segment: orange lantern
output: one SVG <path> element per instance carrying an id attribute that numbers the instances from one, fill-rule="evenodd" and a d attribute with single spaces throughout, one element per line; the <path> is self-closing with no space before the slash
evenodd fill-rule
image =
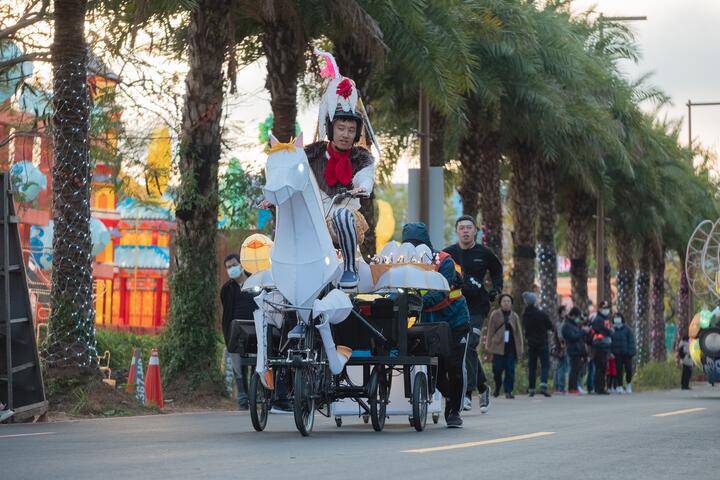
<path id="1" fill-rule="evenodd" d="M 270 250 L 273 244 L 272 240 L 267 236 L 260 234 L 253 234 L 246 239 L 242 245 L 240 254 L 242 267 L 247 271 L 253 274 L 270 268 Z"/>

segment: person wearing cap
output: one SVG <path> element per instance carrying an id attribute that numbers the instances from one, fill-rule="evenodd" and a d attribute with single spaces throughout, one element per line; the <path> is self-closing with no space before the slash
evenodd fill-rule
<path id="1" fill-rule="evenodd" d="M 540 361 L 541 369 L 541 377 L 540 390 L 541 394 L 547 397 L 551 396 L 548 390 L 547 385 L 550 363 L 548 334 L 553 331 L 553 325 L 548 315 L 536 306 L 537 297 L 535 293 L 531 292 L 523 292 L 522 297 L 525 307 L 522 317 L 523 326 L 528 347 L 528 362 L 529 384 L 528 393 L 530 397 L 534 397 L 535 393 L 538 360 Z"/>
<path id="2" fill-rule="evenodd" d="M 460 413 L 463 408 L 463 401 L 466 388 L 466 379 L 465 360 L 468 346 L 469 318 L 467 303 L 461 292 L 457 287 L 460 281 L 453 258 L 445 252 L 440 252 L 436 270 L 446 278 L 451 291 L 429 291 L 422 296 L 423 306 L 422 321 L 427 322 L 445 322 L 449 324 L 451 332 L 451 352 L 449 356 L 439 358 L 437 387 L 446 399 L 445 414 L 446 425 L 450 428 L 461 428 L 463 423 Z M 408 242 L 416 246 L 423 244 L 433 250 L 426 225 L 422 223 L 409 223 L 404 225 L 402 233 L 402 243 Z"/>
<path id="3" fill-rule="evenodd" d="M 502 263 L 491 249 L 477 242 L 478 228 L 474 218 L 468 215 L 463 215 L 456 220 L 455 226 L 458 242 L 444 249 L 461 268 L 463 280 L 461 289 L 468 305 L 471 329 L 468 346 L 468 354 L 466 360 L 466 369 L 468 373 L 468 380 L 464 406 L 464 410 L 470 410 L 472 405 L 472 392 L 476 387 L 480 396 L 479 402 L 481 413 L 486 413 L 489 406 L 490 393 L 483 367 L 477 351 L 484 322 L 489 313 L 490 307 L 503 287 L 503 268 Z M 485 278 L 489 274 L 492 286 L 489 292 L 485 286 Z"/>
<path id="4" fill-rule="evenodd" d="M 493 354 L 492 364 L 495 386 L 493 397 L 499 397 L 501 385 L 505 393 L 505 397 L 509 399 L 515 398 L 513 393 L 515 376 L 515 368 L 517 360 L 523 353 L 524 347 L 524 340 L 519 317 L 513 310 L 513 297 L 506 293 L 502 293 L 499 298 L 500 308 L 492 312 L 489 318 L 487 327 L 486 350 Z"/>

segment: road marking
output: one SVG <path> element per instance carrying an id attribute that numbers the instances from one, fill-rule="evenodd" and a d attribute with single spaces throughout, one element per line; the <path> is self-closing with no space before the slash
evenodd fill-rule
<path id="1" fill-rule="evenodd" d="M 471 442 L 435 447 L 416 449 L 408 450 L 404 450 L 403 453 L 425 453 L 442 451 L 472 447 L 505 443 L 522 440 L 526 440 L 536 438 L 547 436 L 555 434 L 555 432 L 538 432 L 535 433 L 513 436 L 475 442 Z"/>
<path id="2" fill-rule="evenodd" d="M 0 439 L 5 438 L 12 438 L 19 437 L 32 436 L 49 435 L 57 433 L 55 432 L 39 432 L 35 433 L 18 434 L 4 435 L 0 435 Z"/>
<path id="3" fill-rule="evenodd" d="M 655 414 L 652 416 L 657 417 L 664 417 L 677 415 L 689 413 L 693 413 L 703 411 L 707 409 L 703 407 L 699 407 L 697 408 L 693 408 L 674 411 L 663 413 Z"/>

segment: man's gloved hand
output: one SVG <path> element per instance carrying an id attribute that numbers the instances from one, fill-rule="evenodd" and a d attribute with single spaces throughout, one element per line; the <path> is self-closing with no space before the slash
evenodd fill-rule
<path id="1" fill-rule="evenodd" d="M 498 295 L 498 291 L 495 289 L 491 289 L 488 294 L 489 296 L 489 300 L 491 303 L 495 301 Z"/>
<path id="2" fill-rule="evenodd" d="M 479 286 L 475 283 L 471 277 L 467 277 L 460 287 L 464 296 L 468 296 L 473 297 L 479 295 L 481 290 Z"/>

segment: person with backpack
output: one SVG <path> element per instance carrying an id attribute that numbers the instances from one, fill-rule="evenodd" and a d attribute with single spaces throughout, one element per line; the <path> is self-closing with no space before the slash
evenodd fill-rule
<path id="1" fill-rule="evenodd" d="M 616 393 L 632 393 L 633 362 L 633 358 L 636 354 L 636 348 L 635 335 L 633 329 L 626 324 L 624 317 L 620 312 L 616 312 L 613 318 L 613 329 L 611 350 L 615 358 L 617 369 L 617 380 Z M 624 380 L 628 384 L 624 388 Z"/>
<path id="2" fill-rule="evenodd" d="M 458 286 L 461 282 L 453 257 L 443 251 L 438 254 L 439 262 L 436 266 L 436 270 L 445 277 L 451 289 L 450 292 L 440 291 L 429 291 L 422 296 L 423 308 L 423 322 L 446 322 L 450 328 L 450 355 L 439 357 L 437 387 L 446 399 L 445 416 L 447 428 L 462 428 L 463 423 L 460 413 L 462 411 L 466 388 L 465 358 L 468 344 L 469 318 L 467 303 Z M 427 227 L 424 223 L 409 223 L 404 225 L 402 233 L 402 243 L 408 242 L 415 246 L 423 244 L 433 250 Z"/>

